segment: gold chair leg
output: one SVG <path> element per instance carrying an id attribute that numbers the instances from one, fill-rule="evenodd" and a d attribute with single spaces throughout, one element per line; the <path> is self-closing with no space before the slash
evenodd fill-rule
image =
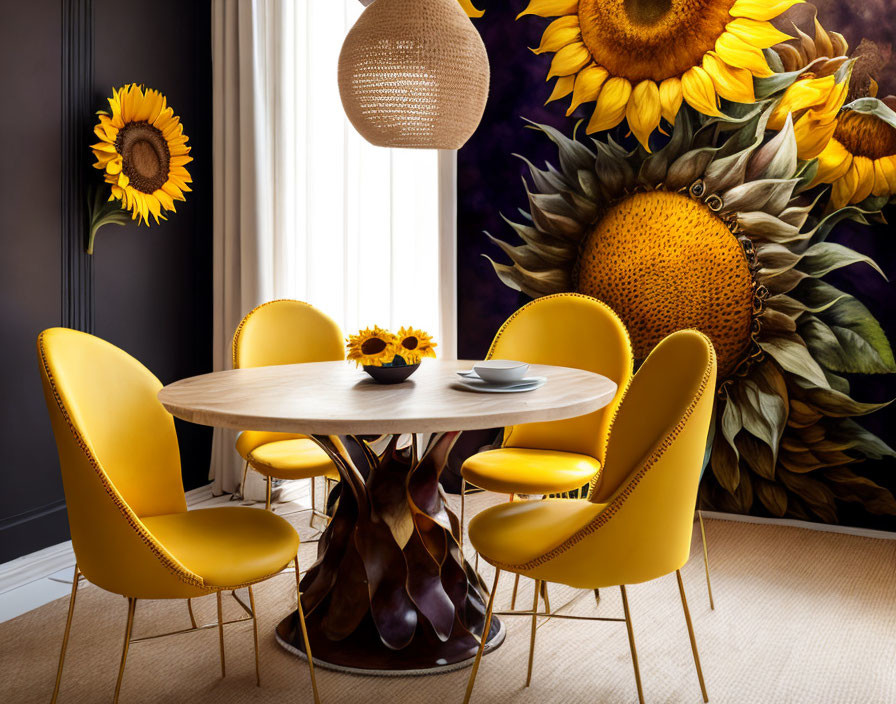
<path id="1" fill-rule="evenodd" d="M 268 476 L 266 478 L 266 503 L 265 507 L 270 512 L 272 503 L 271 499 L 272 491 L 272 477 Z"/>
<path id="2" fill-rule="evenodd" d="M 597 607 L 598 605 L 599 607 L 601 598 L 599 589 L 593 589 L 595 600 Z"/>
<path id="3" fill-rule="evenodd" d="M 320 704 L 314 669 L 313 658 L 309 640 L 301 601 L 300 580 L 300 569 L 298 556 L 294 557 L 295 567 L 297 598 L 297 608 L 309 669 L 310 676 L 312 687 L 314 703 Z"/>
<path id="4" fill-rule="evenodd" d="M 639 699 L 640 704 L 644 704 L 644 699 L 636 648 L 635 644 L 632 624 L 625 585 L 620 585 L 625 617 L 636 682 Z"/>
<path id="5" fill-rule="evenodd" d="M 259 654 L 258 637 L 257 614 L 255 603 L 253 590 L 251 586 L 248 586 L 248 592 L 250 607 L 252 614 L 252 621 L 255 657 L 256 683 L 260 688 L 260 675 Z"/>
<path id="6" fill-rule="evenodd" d="M 246 497 L 245 493 L 246 481 L 249 467 L 249 463 L 248 459 L 245 461 L 240 488 L 240 492 L 244 501 Z"/>
<path id="7" fill-rule="evenodd" d="M 223 679 L 226 675 L 224 641 L 223 618 L 222 598 L 220 590 L 216 593 L 219 639 L 219 643 L 221 666 L 221 675 Z"/>
<path id="8" fill-rule="evenodd" d="M 60 687 L 65 655 L 69 638 L 71 624 L 72 622 L 80 576 L 79 568 L 76 563 L 74 570 L 73 583 L 68 612 L 59 659 L 55 684 L 51 700 L 51 704 L 55 704 Z"/>
<path id="9" fill-rule="evenodd" d="M 311 513 L 309 521 L 309 527 L 313 528 L 314 526 L 313 522 L 317 512 L 316 507 L 316 477 L 311 477 L 310 480 L 311 484 L 310 488 L 311 496 Z"/>
<path id="10" fill-rule="evenodd" d="M 485 623 L 476 657 L 473 664 L 464 700 L 464 704 L 469 704 L 476 677 L 481 660 L 490 630 L 495 596 L 501 571 L 500 569 L 496 568 L 493 586 L 489 597 Z"/>
<path id="11" fill-rule="evenodd" d="M 466 484 L 466 480 L 462 478 L 460 497 L 460 531 L 459 542 L 462 555 L 463 554 L 465 525 L 465 506 Z"/>
<path id="12" fill-rule="evenodd" d="M 547 582 L 541 581 L 541 594 L 545 603 L 545 611 L 547 614 L 551 614 L 551 609 L 549 599 L 547 587 Z"/>
<path id="13" fill-rule="evenodd" d="M 520 574 L 516 574 L 515 577 L 514 584 L 512 592 L 511 605 L 511 610 L 514 610 L 516 602 L 519 582 L 520 578 Z"/>
<path id="14" fill-rule="evenodd" d="M 198 626 L 194 614 L 192 607 L 191 599 L 187 599 L 187 605 L 191 623 L 191 627 L 194 629 L 198 628 Z"/>
<path id="15" fill-rule="evenodd" d="M 128 598 L 128 611 L 126 629 L 119 671 L 113 700 L 113 704 L 117 704 L 121 688 L 132 631 L 137 599 L 133 598 Z"/>
<path id="16" fill-rule="evenodd" d="M 709 702 L 701 666 L 694 633 L 687 602 L 680 570 L 676 570 L 676 575 L 684 613 L 687 625 L 693 656 L 704 702 Z"/>
<path id="17" fill-rule="evenodd" d="M 539 598 L 540 589 L 543 582 L 537 579 L 535 584 L 531 623 L 530 643 L 530 647 L 527 672 L 526 687 L 530 686 L 532 675 L 537 626 L 537 618 Z"/>
<path id="18" fill-rule="evenodd" d="M 697 513 L 700 525 L 703 548 L 703 553 L 705 570 L 708 593 L 711 610 L 714 610 L 714 603 L 711 586 L 710 573 L 708 563 L 708 555 L 706 538 L 702 511 L 698 510 Z"/>

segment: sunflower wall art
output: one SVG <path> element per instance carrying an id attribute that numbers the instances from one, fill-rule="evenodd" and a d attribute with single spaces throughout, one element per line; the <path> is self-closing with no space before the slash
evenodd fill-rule
<path id="1" fill-rule="evenodd" d="M 90 147 L 96 160 L 93 166 L 102 172 L 106 188 L 95 188 L 90 204 L 90 226 L 86 251 L 92 255 L 96 232 L 105 224 L 125 224 L 129 221 L 150 225 L 150 217 L 157 224 L 170 212 L 175 212 L 175 201 L 184 201 L 193 179 L 185 167 L 192 159 L 180 119 L 160 92 L 132 83 L 116 89 L 108 100 L 110 110 L 97 112 L 99 121 L 93 130 L 99 141 Z"/>
<path id="2" fill-rule="evenodd" d="M 861 22 L 840 26 L 813 5 L 795 0 L 523 0 L 511 3 L 481 0 L 478 24 L 492 59 L 493 81 L 489 105 L 478 133 L 459 154 L 459 276 L 460 356 L 480 357 L 503 318 L 529 299 L 561 291 L 579 291 L 608 302 L 627 323 L 637 357 L 643 359 L 660 339 L 677 328 L 696 327 L 709 334 L 718 351 L 720 378 L 700 502 L 707 509 L 896 530 L 896 461 L 891 400 L 896 397 L 896 364 L 889 338 L 896 332 L 896 311 L 888 278 L 896 272 L 896 246 L 888 235 L 896 184 L 896 86 L 885 69 L 894 49 L 877 35 L 868 40 Z"/>

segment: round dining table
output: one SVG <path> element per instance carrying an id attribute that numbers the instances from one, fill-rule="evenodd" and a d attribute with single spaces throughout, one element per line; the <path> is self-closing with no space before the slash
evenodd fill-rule
<path id="1" fill-rule="evenodd" d="M 548 378 L 540 389 L 521 393 L 484 393 L 465 388 L 456 372 L 471 369 L 471 361 L 424 360 L 414 375 L 400 384 L 380 385 L 348 362 L 323 362 L 221 371 L 181 380 L 164 387 L 157 395 L 164 407 L 176 417 L 199 424 L 242 430 L 275 431 L 308 435 L 330 457 L 341 477 L 328 502 L 330 521 L 319 539 L 317 559 L 301 580 L 301 597 L 315 665 L 366 674 L 425 674 L 455 669 L 473 662 L 485 624 L 485 585 L 463 555 L 460 522 L 449 507 L 439 479 L 456 439 L 462 431 L 566 419 L 590 413 L 611 403 L 618 386 L 604 376 L 577 369 L 532 364 L 530 374 Z M 297 610 L 283 618 L 275 630 L 278 643 L 296 654 L 304 654 Z M 487 639 L 487 653 L 504 641 L 504 624 L 494 618 Z"/>

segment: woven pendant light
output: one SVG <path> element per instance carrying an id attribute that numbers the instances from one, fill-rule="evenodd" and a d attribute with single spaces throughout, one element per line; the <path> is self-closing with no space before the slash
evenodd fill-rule
<path id="1" fill-rule="evenodd" d="M 486 50 L 480 37 L 457 0 L 375 0 L 362 14 L 345 39 L 340 55 L 338 78 L 341 97 L 346 114 L 359 133 L 372 144 L 387 147 L 442 149 L 458 149 L 470 138 L 481 120 L 488 94 L 490 72 Z"/>

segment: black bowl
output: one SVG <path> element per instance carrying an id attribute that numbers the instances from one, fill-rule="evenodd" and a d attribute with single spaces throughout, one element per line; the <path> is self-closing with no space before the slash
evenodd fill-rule
<path id="1" fill-rule="evenodd" d="M 373 380 L 381 384 L 395 384 L 403 382 L 407 379 L 416 371 L 420 364 L 396 366 L 379 366 L 367 365 L 363 366 L 364 371 L 368 373 Z"/>

